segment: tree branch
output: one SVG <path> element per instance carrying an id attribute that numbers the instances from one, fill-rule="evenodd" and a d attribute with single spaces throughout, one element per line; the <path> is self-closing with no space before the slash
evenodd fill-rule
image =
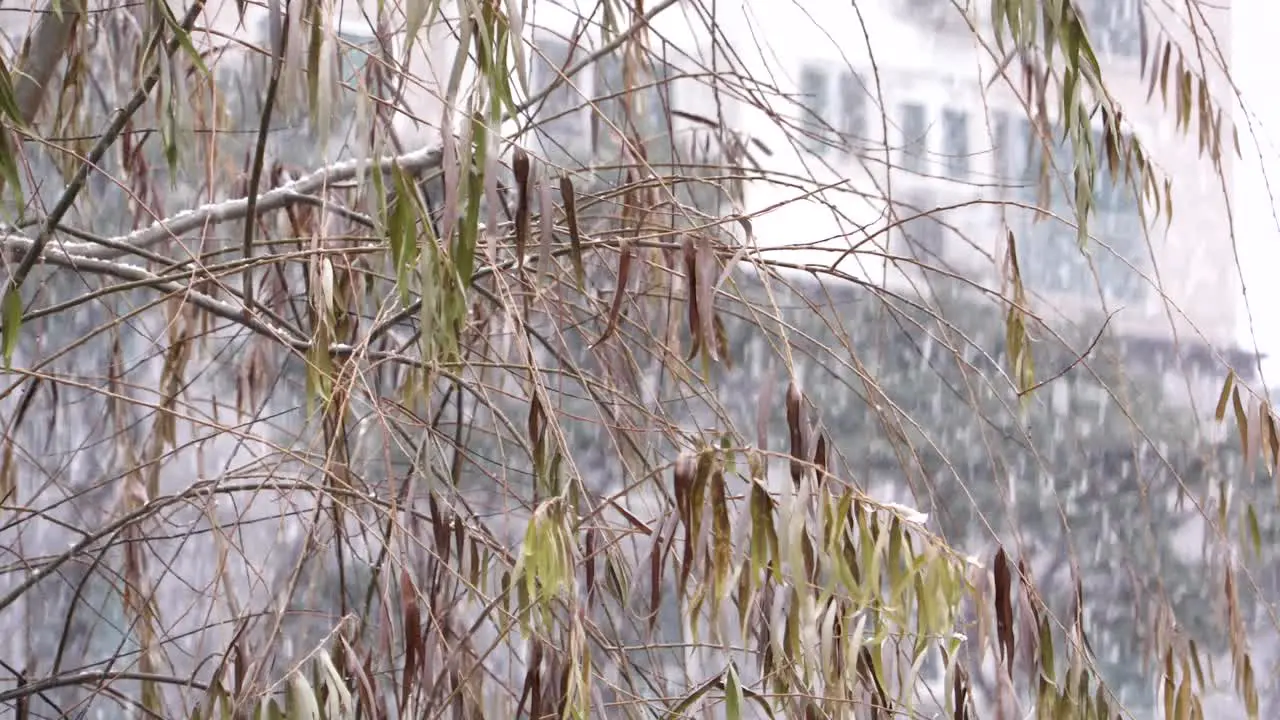
<path id="1" fill-rule="evenodd" d="M 117 110 L 104 132 L 61 195 L 42 226 L 39 233 L 11 275 L 4 296 L 17 291 L 40 257 L 55 228 L 69 210 L 83 188 L 90 172 L 97 167 L 101 159 L 123 130 L 132 116 L 137 112 L 161 78 L 162 62 L 158 61 L 125 107 Z M 181 33 L 188 33 L 204 7 L 204 0 L 195 0 L 181 23 Z M 172 38 L 166 47 L 166 57 L 171 56 L 181 44 L 179 38 Z M 46 20 L 52 17 L 56 19 L 56 15 L 46 15 Z M 39 98 L 33 100 L 38 106 Z M 65 21 L 70 16 L 63 15 Z M 41 30 L 38 26 L 35 35 Z"/>
<path id="2" fill-rule="evenodd" d="M 134 232 L 108 238 L 106 243 L 90 242 L 60 243 L 60 253 L 85 259 L 112 260 L 130 254 L 130 249 L 142 249 L 205 227 L 246 218 L 249 212 L 249 202 L 247 196 L 203 205 L 193 210 L 185 210 Z M 412 175 L 440 165 L 442 155 L 439 147 L 425 147 L 400 156 L 389 156 L 374 160 L 351 160 L 340 162 L 279 186 L 258 196 L 254 208 L 255 217 L 281 209 L 300 200 L 300 196 L 313 194 L 326 186 L 353 179 L 361 172 L 377 171 L 387 173 L 397 165 Z M 28 252 L 35 242 L 26 235 L 14 233 L 0 237 L 0 242 L 7 251 Z"/>

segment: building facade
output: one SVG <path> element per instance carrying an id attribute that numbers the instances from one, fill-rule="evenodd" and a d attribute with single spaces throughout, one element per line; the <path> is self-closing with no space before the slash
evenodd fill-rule
<path id="1" fill-rule="evenodd" d="M 1021 275 L 1037 315 L 1056 331 L 1088 336 L 1106 321 L 1145 366 L 1158 368 L 1173 396 L 1192 396 L 1201 410 L 1210 413 L 1228 363 L 1245 378 L 1255 375 L 1258 358 L 1237 348 L 1241 286 L 1230 215 L 1235 150 L 1231 130 L 1235 100 L 1226 73 L 1231 55 L 1229 3 L 1193 10 L 1137 0 L 1090 0 L 1080 3 L 1109 90 L 1123 114 L 1124 126 L 1142 144 L 1159 184 L 1167 179 L 1173 218 L 1140 206 L 1128 179 L 1102 170 L 1095 182 L 1089 241 L 1082 252 L 1074 219 L 1073 159 L 1067 147 L 1055 148 L 1046 189 L 1040 184 L 1042 148 L 1062 144 L 1060 129 L 1034 127 L 1027 107 L 1026 79 L 993 41 L 989 3 L 970 3 L 966 14 L 949 0 L 839 4 L 772 4 L 744 1 L 739 9 L 721 9 L 725 37 L 772 38 L 765 50 L 741 54 L 750 77 L 767 78 L 797 99 L 737 109 L 743 127 L 774 149 L 773 166 L 782 173 L 812 178 L 819 195 L 768 181 L 748 183 L 746 206 L 761 244 L 821 240 L 822 249 L 807 250 L 807 261 L 824 265 L 843 257 L 841 269 L 896 289 L 929 292 L 931 278 L 951 275 L 1006 293 L 1008 238 L 1016 241 Z M 1202 149 L 1201 76 L 1222 141 L 1218 164 Z M 1179 124 L 1177 78 L 1186 69 L 1191 121 Z M 1051 85 L 1047 120 L 1054 124 L 1057 102 Z M 1101 118 L 1094 117 L 1094 146 L 1101 147 Z M 1167 76 L 1167 92 L 1151 83 Z M 1161 206 L 1169 198 L 1160 184 Z"/>
<path id="2" fill-rule="evenodd" d="M 756 180 L 734 179 L 711 204 L 752 215 L 755 240 L 764 248 L 807 244 L 808 251 L 785 250 L 789 261 L 828 264 L 841 257 L 841 269 L 869 280 L 927 291 L 932 268 L 998 290 L 1005 281 L 1009 233 L 1017 242 L 1021 273 L 1036 308 L 1051 323 L 1095 325 L 1110 314 L 1110 327 L 1147 345 L 1202 345 L 1225 352 L 1235 343 L 1240 286 L 1227 211 L 1232 194 L 1231 111 L 1221 113 L 1223 151 L 1219 168 L 1201 151 L 1199 119 L 1179 128 L 1176 87 L 1182 69 L 1206 78 L 1213 107 L 1235 107 L 1223 69 L 1230 56 L 1230 5 L 1196 6 L 1196 14 L 1141 0 L 1085 0 L 1086 21 L 1111 92 L 1161 178 L 1171 180 L 1172 218 L 1144 216 L 1126 180 L 1099 173 L 1090 241 L 1082 252 L 1075 227 L 1070 152 L 1055 153 L 1047 189 L 1039 187 L 1041 149 L 1061 136 L 1030 121 L 1023 78 L 993 42 L 989 3 L 975 2 L 963 13 L 952 0 L 885 0 L 857 3 L 782 3 L 724 0 L 709 19 L 697 4 L 678 2 L 650 20 L 645 59 L 621 46 L 560 84 L 530 110 L 542 127 L 520 137 L 558 168 L 651 164 L 654 176 L 724 157 L 726 136 L 769 149 Z M 439 135 L 457 51 L 456 22 L 447 17 L 426 22 L 409 48 L 397 10 L 349 0 L 334 1 L 329 27 L 342 81 L 358 88 L 368 63 L 383 64 L 409 78 L 395 88 L 393 123 L 403 147 L 429 143 Z M 566 69 L 596 54 L 608 37 L 594 0 L 530 4 L 521 32 L 530 93 L 555 84 Z M 249 4 L 242 20 L 237 3 L 219 0 L 208 5 L 196 45 L 212 52 L 214 68 L 229 72 L 268 49 L 269 14 L 263 6 Z M 36 17 L 28 8 L 0 8 L 0 26 L 15 46 Z M 1152 90 L 1153 68 L 1160 63 L 1170 91 Z M 475 75 L 466 71 L 455 80 L 465 89 Z M 1173 60 L 1164 55 L 1164 39 L 1174 40 Z M 1179 59 L 1176 47 L 1195 48 L 1200 50 Z M 528 122 L 528 117 L 512 120 L 508 132 Z"/>
<path id="3" fill-rule="evenodd" d="M 1125 334 L 1201 336 L 1215 346 L 1234 342 L 1237 281 L 1226 209 L 1232 189 L 1198 147 L 1198 120 L 1187 131 L 1176 128 L 1174 107 L 1164 107 L 1159 89 L 1149 101 L 1150 73 L 1142 73 L 1142 51 L 1146 49 L 1149 65 L 1160 63 L 1161 35 L 1186 43 L 1183 18 L 1158 16 L 1169 9 L 1134 0 L 1085 3 L 1088 25 L 1108 85 L 1132 131 L 1151 156 L 1159 177 L 1172 179 L 1173 221 L 1139 217 L 1138 204 L 1124 178 L 1099 177 L 1095 191 L 1096 216 L 1090 229 L 1100 243 L 1089 245 L 1092 262 L 1079 250 L 1073 219 L 1072 157 L 1063 151 L 1055 159 L 1049 208 L 1066 223 L 997 203 L 1044 206 L 1037 185 L 1042 140 L 1029 118 L 1017 63 L 1001 68 L 1003 58 L 986 30 L 975 39 L 974 29 L 989 24 L 988 3 L 977 3 L 967 19 L 949 0 L 913 0 L 909 2 L 860 3 L 857 10 L 814 3 L 806 17 L 763 3 L 751 3 L 738 32 L 746 37 L 762 26 L 789 40 L 771 45 L 791 52 L 756 58 L 755 76 L 785 76 L 789 88 L 809 104 L 786 113 L 798 124 L 807 124 L 818 138 L 788 154 L 787 131 L 754 107 L 743 113 L 781 151 L 778 162 L 814 176 L 819 184 L 844 184 L 821 199 L 850 195 L 823 213 L 815 201 L 796 203 L 757 221 L 758 234 L 835 214 L 829 236 L 874 235 L 893 256 L 909 255 L 998 285 L 1008 230 L 1017 237 L 1023 279 L 1045 308 L 1076 320 L 1105 307 Z M 1226 106 L 1221 175 L 1232 178 L 1229 89 L 1210 58 L 1207 73 L 1215 105 Z M 1222 57 L 1229 57 L 1229 7 L 1202 10 Z M 759 184 L 752 207 L 772 207 L 787 191 Z M 856 30 L 833 39 L 825 28 L 869 28 L 866 36 Z M 934 212 L 934 221 L 909 219 L 922 212 Z M 1095 117 L 1095 145 L 1101 145 L 1101 122 Z M 864 258 L 868 274 L 880 270 Z"/>

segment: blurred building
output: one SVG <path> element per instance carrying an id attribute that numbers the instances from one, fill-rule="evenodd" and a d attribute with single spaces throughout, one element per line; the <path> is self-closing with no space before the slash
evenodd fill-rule
<path id="1" fill-rule="evenodd" d="M 1241 290 L 1228 210 L 1232 198 L 1234 98 L 1224 70 L 1230 59 L 1230 5 L 1195 6 L 1195 14 L 1142 0 L 1086 0 L 1079 4 L 1109 89 L 1122 113 L 1125 131 L 1138 139 L 1155 171 L 1153 185 L 1104 167 L 1095 179 L 1089 241 L 1082 248 L 1075 220 L 1074 157 L 1057 121 L 1057 88 L 1048 88 L 1046 127 L 1035 126 L 1021 63 L 994 42 L 989 2 L 975 2 L 963 13 L 952 0 L 887 0 L 851 4 L 735 1 L 717 3 L 715 44 L 679 4 L 654 22 L 650 49 L 658 71 L 623 78 L 621 53 L 613 54 L 555 91 L 537 111 L 547 122 L 541 134 L 548 156 L 572 165 L 618 161 L 618 147 L 608 142 L 613 124 L 651 140 L 647 161 L 697 163 L 713 127 L 731 127 L 764 168 L 764 178 L 741 183 L 733 201 L 753 216 L 754 237 L 762 248 L 779 247 L 773 259 L 830 266 L 901 292 L 928 292 L 947 275 L 997 291 L 1007 290 L 1009 237 L 1015 238 L 1021 274 L 1035 312 L 1057 333 L 1089 336 L 1106 322 L 1143 368 L 1163 370 L 1171 394 L 1185 396 L 1189 377 L 1199 406 L 1211 406 L 1228 364 L 1246 378 L 1256 373 L 1256 357 L 1236 347 Z M 574 36 L 575 17 L 566 9 L 534 30 L 533 87 L 542 87 L 596 49 L 599 35 Z M 631 119 L 641 125 L 624 127 L 616 92 L 632 86 Z M 1102 118 L 1094 116 L 1093 146 L 1099 160 L 1104 154 Z M 1146 213 L 1140 212 L 1137 191 L 1147 192 Z M 1185 96 L 1190 122 L 1177 120 Z M 1051 155 L 1043 181 L 1041 164 L 1047 146 Z M 583 105 L 594 99 L 601 113 Z"/>
<path id="2" fill-rule="evenodd" d="M 620 50 L 598 54 L 608 35 L 600 25 L 626 26 L 630 19 L 600 17 L 594 1 L 531 3 L 525 20 L 527 81 L 535 94 L 586 58 L 599 60 L 549 93 L 531 112 L 544 125 L 529 138 L 553 164 L 565 168 L 593 167 L 608 182 L 607 168 L 638 162 L 625 148 L 643 137 L 643 158 L 655 174 L 752 155 L 768 175 L 762 179 L 722 178 L 711 204 L 752 213 L 755 238 L 762 247 L 809 244 L 808 251 L 788 250 L 788 262 L 839 263 L 841 270 L 897 289 L 925 292 L 944 273 L 999 291 L 1007 274 L 1007 238 L 1016 238 L 1022 276 L 1036 310 L 1053 327 L 1097 328 L 1111 314 L 1110 328 L 1154 360 L 1196 359 L 1211 386 L 1221 381 L 1215 353 L 1224 353 L 1240 373 L 1252 374 L 1256 363 L 1249 354 L 1234 352 L 1240 287 L 1227 210 L 1232 194 L 1232 96 L 1223 70 L 1230 57 L 1230 3 L 1194 4 L 1194 12 L 1139 0 L 1083 0 L 1089 33 L 1126 124 L 1147 150 L 1160 178 L 1171 180 L 1172 217 L 1143 217 L 1127 179 L 1102 173 L 1096 184 L 1090 242 L 1081 250 L 1074 221 L 1073 159 L 1065 147 L 1053 155 L 1046 216 L 1039 180 L 1042 143 L 1056 144 L 1060 134 L 1040 135 L 1029 118 L 1021 66 L 995 45 L 987 1 L 971 2 L 963 13 L 953 0 L 885 0 L 851 3 L 721 0 L 712 19 L 699 4 L 678 2 L 651 20 L 646 63 Z M 413 78 L 397 88 L 392 121 L 404 147 L 428 143 L 438 135 L 457 44 L 449 22 L 428 23 L 407 55 L 401 21 L 380 23 L 366 3 L 337 2 L 332 20 L 343 81 L 359 88 L 370 58 L 398 57 Z M 235 3 L 221 0 L 206 8 L 206 24 L 216 32 L 201 38 L 201 47 L 218 49 L 215 66 L 226 71 L 267 46 L 268 12 L 251 3 L 242 22 Z M 1204 76 L 1224 147 L 1217 168 L 1204 150 L 1200 82 L 1182 80 Z M 37 17 L 26 7 L 0 9 L 0 26 L 15 45 Z M 1190 87 L 1190 127 L 1177 126 L 1178 84 Z M 1180 58 L 1177 48 L 1196 48 L 1189 26 L 1196 27 L 1200 51 Z M 1169 90 L 1152 89 L 1153 75 Z"/>
<path id="3" fill-rule="evenodd" d="M 1232 196 L 1234 96 L 1224 70 L 1230 60 L 1230 4 L 1194 5 L 1195 18 L 1186 18 L 1187 7 L 1128 0 L 1087 0 L 1080 5 L 1108 87 L 1121 110 L 1126 130 L 1140 141 L 1155 169 L 1161 205 L 1172 195 L 1172 216 L 1141 213 L 1130 179 L 1103 171 L 1095 181 L 1091 238 L 1082 253 L 1076 227 L 1072 155 L 1057 126 L 1042 135 L 1032 123 L 1020 62 L 996 46 L 988 2 L 973 2 L 963 14 L 951 0 L 908 0 L 837 4 L 743 2 L 741 9 L 725 10 L 721 33 L 768 45 L 763 51 L 741 53 L 749 75 L 785 88 L 798 102 L 739 108 L 740 122 L 774 150 L 774 166 L 829 188 L 805 200 L 797 189 L 767 182 L 749 183 L 747 211 L 771 210 L 754 221 L 760 243 L 824 239 L 824 250 L 807 252 L 809 262 L 827 265 L 851 247 L 861 250 L 843 261 L 841 269 L 904 290 L 927 292 L 942 272 L 998 289 L 1006 286 L 1008 237 L 1015 237 L 1021 274 L 1034 308 L 1050 327 L 1087 334 L 1111 314 L 1110 326 L 1140 358 L 1167 370 L 1168 383 L 1183 386 L 1190 372 L 1200 407 L 1221 385 L 1225 360 L 1247 377 L 1256 372 L 1256 357 L 1236 348 L 1241 287 L 1227 209 Z M 1044 146 L 1054 149 L 1047 199 L 1039 185 Z M 1049 88 L 1048 121 L 1057 125 L 1057 88 Z M 1221 155 L 1217 165 L 1207 146 L 1214 131 L 1221 135 Z M 1191 122 L 1180 127 L 1176 116 L 1185 95 Z M 1095 148 L 1103 146 L 1101 117 L 1093 117 Z M 804 143 L 794 141 L 797 127 L 807 131 Z"/>

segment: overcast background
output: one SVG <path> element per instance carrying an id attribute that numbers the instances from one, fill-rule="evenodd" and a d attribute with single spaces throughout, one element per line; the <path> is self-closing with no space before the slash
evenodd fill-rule
<path id="1" fill-rule="evenodd" d="M 1252 324 L 1242 306 L 1238 328 L 1241 345 L 1251 349 L 1256 338 L 1258 350 L 1270 357 L 1263 363 L 1264 379 L 1273 392 L 1280 383 L 1280 318 L 1275 311 L 1280 305 L 1280 230 L 1272 199 L 1280 179 L 1280 149 L 1276 141 L 1276 131 L 1280 124 L 1280 101 L 1275 97 L 1278 91 L 1277 70 L 1280 66 L 1280 43 L 1276 40 L 1280 26 L 1280 3 L 1275 0 L 1234 0 L 1233 73 L 1243 99 L 1244 108 L 1253 124 L 1252 132 L 1247 126 L 1246 117 L 1238 115 L 1242 157 L 1237 166 L 1234 190 L 1235 204 L 1234 212 L 1248 308 L 1252 315 Z"/>

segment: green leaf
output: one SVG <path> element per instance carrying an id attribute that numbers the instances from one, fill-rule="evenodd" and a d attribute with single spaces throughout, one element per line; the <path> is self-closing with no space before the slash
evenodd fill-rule
<path id="1" fill-rule="evenodd" d="M 725 688 L 726 720 L 740 720 L 743 697 L 742 688 L 735 667 L 731 661 L 725 673 Z"/>
<path id="2" fill-rule="evenodd" d="M 1247 461 L 1249 460 L 1248 427 L 1248 422 L 1238 386 L 1232 392 L 1233 403 L 1239 435 L 1242 445 L 1242 449 Z"/>
<path id="3" fill-rule="evenodd" d="M 19 126 L 26 125 L 17 104 L 12 81 L 12 76 L 4 60 L 0 57 L 0 110 L 8 120 Z"/>
<path id="4" fill-rule="evenodd" d="M 295 671 L 289 680 L 288 697 L 286 708 L 286 713 L 289 720 L 321 720 L 321 714 L 315 689 L 301 672 Z"/>
<path id="5" fill-rule="evenodd" d="M 11 135 L 6 127 L 0 126 L 0 177 L 4 181 L 0 188 L 1 190 L 5 184 L 13 189 L 15 201 L 14 206 L 20 208 L 25 204 L 22 193 L 18 161 Z"/>
<path id="6" fill-rule="evenodd" d="M 1227 406 L 1230 399 L 1231 393 L 1235 378 L 1234 374 L 1234 370 L 1229 370 L 1224 382 L 1216 409 L 1215 414 L 1215 419 L 1220 422 L 1224 419 Z"/>
<path id="7" fill-rule="evenodd" d="M 22 319 L 23 309 L 20 292 L 17 288 L 10 284 L 3 301 L 3 325 L 0 329 L 0 340 L 6 369 L 11 368 L 12 357 L 17 345 Z"/>
<path id="8" fill-rule="evenodd" d="M 1261 558 L 1261 533 L 1257 516 L 1253 504 L 1248 504 L 1246 512 L 1249 532 L 1255 554 Z"/>
<path id="9" fill-rule="evenodd" d="M 409 274 L 418 260 L 417 227 L 415 210 L 419 204 L 416 188 L 404 170 L 397 165 L 392 168 L 393 179 L 397 200 L 387 219 L 388 240 L 397 279 L 397 285 L 403 301 L 408 304 L 410 299 Z"/>
<path id="10" fill-rule="evenodd" d="M 169 27 L 179 44 L 198 71 L 204 76 L 208 77 L 209 71 L 191 40 L 189 33 L 185 31 L 168 3 L 156 3 L 162 10 L 165 22 Z"/>
<path id="11" fill-rule="evenodd" d="M 456 268 L 465 289 L 470 287 L 475 263 L 474 259 L 479 236 L 479 227 L 480 205 L 484 194 L 483 177 L 487 144 L 487 134 L 483 118 L 480 113 L 474 113 L 472 120 L 472 149 L 469 158 L 463 161 L 463 170 L 468 176 L 465 220 L 459 228 L 456 252 Z"/>

